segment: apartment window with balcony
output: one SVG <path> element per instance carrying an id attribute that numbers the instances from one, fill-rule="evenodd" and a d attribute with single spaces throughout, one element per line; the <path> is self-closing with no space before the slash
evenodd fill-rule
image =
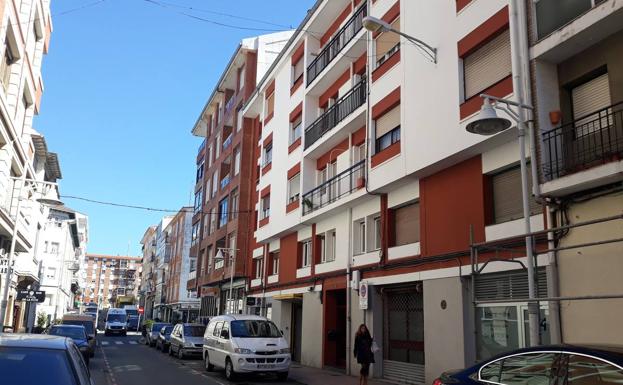
<path id="1" fill-rule="evenodd" d="M 336 232 L 334 229 L 325 233 L 318 235 L 318 243 L 320 251 L 321 257 L 321 262 L 324 263 L 331 262 L 335 260 L 336 250 Z"/>
<path id="2" fill-rule="evenodd" d="M 520 167 L 514 167 L 490 176 L 493 208 L 493 223 L 498 224 L 523 218 L 523 209 L 521 177 L 521 172 Z M 538 203 L 535 198 L 531 197 L 529 206 L 531 215 L 539 214 L 543 209 Z M 531 171 L 528 165 L 528 172 L 529 190 L 532 189 Z"/>
<path id="3" fill-rule="evenodd" d="M 263 166 L 265 166 L 271 163 L 272 161 L 272 142 L 267 144 L 266 144 L 264 148 L 263 161 Z"/>
<path id="4" fill-rule="evenodd" d="M 419 202 L 411 202 L 392 209 L 393 211 L 391 227 L 393 243 L 392 246 L 400 246 L 415 243 L 420 241 L 420 215 Z"/>
<path id="5" fill-rule="evenodd" d="M 299 114 L 299 115 L 295 120 L 290 123 L 290 127 L 289 144 L 291 145 L 295 142 L 301 137 L 302 131 L 302 115 Z"/>
<path id="6" fill-rule="evenodd" d="M 261 218 L 259 219 L 264 219 L 269 217 L 270 215 L 270 194 L 267 195 L 261 198 Z"/>
<path id="7" fill-rule="evenodd" d="M 229 214 L 230 219 L 234 219 L 238 217 L 239 205 L 239 193 L 237 188 L 236 188 L 231 192 L 230 197 L 230 216 Z"/>
<path id="8" fill-rule="evenodd" d="M 271 265 L 271 275 L 275 275 L 279 274 L 279 262 L 280 254 L 279 250 L 274 252 L 270 253 Z"/>
<path id="9" fill-rule="evenodd" d="M 507 29 L 471 53 L 467 54 L 462 60 L 463 66 L 464 100 L 478 95 L 490 87 L 511 75 L 511 51 L 509 30 Z"/>
<path id="10" fill-rule="evenodd" d="M 203 199 L 203 192 L 201 189 L 195 193 L 194 210 L 194 212 L 195 214 L 201 211 Z"/>
<path id="11" fill-rule="evenodd" d="M 275 103 L 274 96 L 274 92 L 273 90 L 270 94 L 266 95 L 265 100 L 265 119 L 269 119 L 268 118 L 273 116 L 274 112 L 274 107 Z"/>
<path id="12" fill-rule="evenodd" d="M 12 65 L 19 59 L 17 52 L 12 43 L 11 45 L 11 39 L 13 35 L 12 29 L 8 29 L 5 40 L 3 57 L 0 66 L 0 79 L 2 82 L 5 92 L 10 82 L 11 70 Z"/>
<path id="13" fill-rule="evenodd" d="M 289 178 L 287 187 L 288 199 L 288 203 L 291 203 L 299 200 L 300 196 L 300 173 L 298 173 L 290 179 Z"/>
<path id="14" fill-rule="evenodd" d="M 229 199 L 225 198 L 219 202 L 219 228 L 224 226 L 227 224 L 228 218 L 228 200 Z"/>
<path id="15" fill-rule="evenodd" d="M 379 34 L 375 39 L 375 50 L 377 61 L 376 63 L 377 67 L 381 65 L 391 57 L 392 55 L 400 50 L 400 35 L 390 31 Z M 400 16 L 391 23 L 392 28 L 399 31 L 400 29 Z"/>
<path id="16" fill-rule="evenodd" d="M 242 129 L 244 122 L 243 109 L 242 105 L 240 106 L 239 106 L 236 112 L 237 119 L 236 120 L 235 127 L 236 125 L 236 132 L 238 132 Z"/>
<path id="17" fill-rule="evenodd" d="M 602 129 L 605 129 L 613 125 L 613 117 L 612 110 L 602 111 L 612 105 L 610 87 L 610 83 L 608 73 L 606 72 L 571 89 L 571 98 L 574 124 L 576 128 L 575 139 L 583 138 Z M 600 113 L 596 112 L 603 111 Z M 599 142 L 600 140 L 594 141 Z"/>
<path id="18" fill-rule="evenodd" d="M 311 266 L 312 256 L 312 242 L 311 240 L 307 240 L 302 242 L 301 243 L 301 253 L 300 268 L 303 268 Z"/>
<path id="19" fill-rule="evenodd" d="M 201 181 L 202 181 L 204 173 L 204 162 L 202 161 L 199 165 L 197 169 L 196 178 L 196 183 L 198 183 Z"/>
<path id="20" fill-rule="evenodd" d="M 240 147 L 236 147 L 234 151 L 234 176 L 239 174 L 240 171 L 241 159 Z"/>
<path id="21" fill-rule="evenodd" d="M 400 141 L 401 115 L 401 111 L 400 104 L 375 120 L 376 140 L 376 153 L 378 153 L 391 146 L 391 145 Z"/>
<path id="22" fill-rule="evenodd" d="M 213 175 L 212 184 L 212 198 L 213 198 L 217 195 L 218 189 L 219 180 L 218 179 L 218 168 Z"/>
<path id="23" fill-rule="evenodd" d="M 291 86 L 293 86 L 302 80 L 304 72 L 304 63 L 303 56 L 301 56 L 301 57 L 297 62 L 292 65 L 292 75 Z"/>
<path id="24" fill-rule="evenodd" d="M 199 231 L 200 223 L 195 223 L 197 224 L 193 225 L 191 235 L 191 244 L 194 245 L 195 245 L 199 238 Z"/>

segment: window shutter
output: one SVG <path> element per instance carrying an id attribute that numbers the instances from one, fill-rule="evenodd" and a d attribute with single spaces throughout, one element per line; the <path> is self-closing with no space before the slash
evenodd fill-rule
<path id="1" fill-rule="evenodd" d="M 401 110 L 399 105 L 383 115 L 376 120 L 376 137 L 377 139 L 397 127 L 401 125 Z"/>
<path id="2" fill-rule="evenodd" d="M 395 46 L 400 43 L 400 35 L 393 32 L 386 32 L 379 34 L 375 40 L 376 52 L 376 60 L 380 59 Z M 400 31 L 400 18 L 397 18 L 391 25 L 393 29 Z"/>
<path id="3" fill-rule="evenodd" d="M 523 218 L 522 186 L 521 181 L 521 171 L 519 166 L 512 169 L 507 170 L 493 176 L 492 179 L 493 188 L 494 218 L 495 223 L 501 223 Z M 536 200 L 531 197 L 529 201 L 530 203 L 530 213 L 533 215 L 539 213 L 541 209 Z M 528 173 L 529 189 L 531 190 L 532 186 L 531 179 L 531 172 L 528 168 Z"/>
<path id="4" fill-rule="evenodd" d="M 611 105 L 609 82 L 608 74 L 606 73 L 579 86 L 572 89 L 572 100 L 574 121 L 578 119 L 607 107 Z"/>
<path id="5" fill-rule="evenodd" d="M 510 34 L 508 29 L 495 38 L 464 58 L 463 64 L 464 68 L 465 100 L 480 93 L 489 87 L 510 75 L 512 71 L 511 57 Z"/>
<path id="6" fill-rule="evenodd" d="M 419 203 L 413 203 L 394 210 L 395 246 L 399 246 L 414 243 L 420 241 L 420 216 Z"/>

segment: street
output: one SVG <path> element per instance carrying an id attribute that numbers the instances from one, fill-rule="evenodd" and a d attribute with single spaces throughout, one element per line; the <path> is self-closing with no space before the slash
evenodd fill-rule
<path id="1" fill-rule="evenodd" d="M 218 370 L 209 373 L 204 369 L 202 360 L 198 358 L 189 358 L 182 360 L 172 357 L 144 344 L 140 333 L 130 333 L 126 337 L 118 336 L 104 336 L 102 332 L 98 334 L 98 345 L 95 357 L 90 360 L 90 371 L 96 385 L 139 385 L 143 384 L 158 385 L 182 384 L 187 385 L 227 385 L 232 384 L 225 379 L 223 372 Z M 264 385 L 277 384 L 293 384 L 298 382 L 291 380 L 284 382 L 278 382 L 276 378 L 271 376 L 261 377 L 256 376 L 247 378 L 243 377 L 235 384 L 260 384 Z"/>

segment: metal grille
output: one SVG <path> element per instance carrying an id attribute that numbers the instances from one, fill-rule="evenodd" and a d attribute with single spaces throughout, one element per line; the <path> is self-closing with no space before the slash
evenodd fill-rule
<path id="1" fill-rule="evenodd" d="M 200 316 L 206 317 L 218 315 L 217 298 L 213 296 L 205 296 L 201 298 Z"/>
<path id="2" fill-rule="evenodd" d="M 527 270 L 516 270 L 506 272 L 485 274 L 477 276 L 475 282 L 475 295 L 477 301 L 513 299 L 529 298 Z M 537 271 L 537 297 L 547 296 L 547 281 L 545 268 L 539 268 Z"/>

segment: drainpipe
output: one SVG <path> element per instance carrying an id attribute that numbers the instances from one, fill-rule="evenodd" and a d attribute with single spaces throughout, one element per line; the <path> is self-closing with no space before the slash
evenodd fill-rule
<path id="1" fill-rule="evenodd" d="M 553 250 L 556 248 L 554 233 L 551 231 L 547 233 L 548 243 L 548 249 L 551 250 L 548 254 L 549 263 L 547 267 L 547 289 L 549 297 L 560 297 L 559 286 L 558 259 L 557 251 Z M 562 326 L 560 312 L 560 301 L 551 301 L 548 303 L 549 311 L 550 326 L 551 330 L 550 332 L 551 344 L 558 344 L 562 343 Z M 547 219 L 547 224 L 550 229 L 559 225 L 555 223 L 554 215 L 556 208 L 550 204 L 546 205 Z"/>
<path id="2" fill-rule="evenodd" d="M 348 244 L 346 274 L 346 285 L 347 289 L 346 296 L 346 307 L 347 311 L 346 320 L 346 355 L 347 359 L 346 366 L 346 374 L 351 376 L 351 326 L 352 322 L 351 318 L 352 310 L 351 312 L 352 292 L 351 267 L 352 257 L 352 242 L 348 242 Z M 352 239 L 352 207 L 349 207 L 347 216 L 348 218 L 349 240 Z"/>

